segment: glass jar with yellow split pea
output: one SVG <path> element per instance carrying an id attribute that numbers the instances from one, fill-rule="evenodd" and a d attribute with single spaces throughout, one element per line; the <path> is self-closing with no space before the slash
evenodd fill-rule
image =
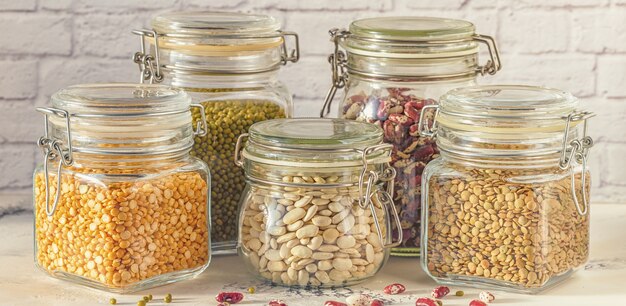
<path id="1" fill-rule="evenodd" d="M 190 105 L 191 99 L 184 91 L 163 85 L 121 84 L 92 84 L 68 87 L 52 96 L 52 107 L 37 109 L 45 115 L 45 132 L 38 142 L 44 153 L 43 165 L 38 167 L 34 172 L 35 260 L 37 266 L 54 277 L 112 292 L 131 292 L 194 277 L 208 267 L 211 256 L 209 206 L 210 176 L 206 164 L 189 154 L 195 136 L 205 133 L 206 125 L 194 130 L 191 123 L 191 108 L 203 108 L 199 105 Z"/>
<path id="2" fill-rule="evenodd" d="M 203 105 L 208 129 L 206 136 L 198 137 L 191 154 L 205 161 L 209 166 L 213 175 L 212 188 L 212 225 L 213 249 L 219 253 L 234 252 L 237 238 L 237 217 L 238 205 L 245 183 L 243 171 L 232 162 L 237 136 L 246 132 L 253 123 L 269 119 L 291 117 L 293 112 L 291 96 L 287 89 L 278 79 L 279 68 L 289 62 L 296 62 L 299 57 L 297 34 L 290 32 L 282 31 L 280 22 L 271 16 L 218 12 L 170 12 L 153 17 L 150 30 L 134 31 L 142 37 L 142 51 L 135 54 L 135 61 L 140 65 L 142 81 L 161 82 L 182 88 L 189 93 L 194 101 Z M 194 112 L 194 121 L 198 122 L 200 113 Z M 290 50 L 292 43 L 294 50 Z"/>

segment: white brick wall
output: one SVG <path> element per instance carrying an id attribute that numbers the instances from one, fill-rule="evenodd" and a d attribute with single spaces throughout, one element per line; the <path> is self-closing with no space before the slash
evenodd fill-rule
<path id="1" fill-rule="evenodd" d="M 508 1 L 478 0 L 326 0 L 320 1 L 298 0 L 283 1 L 275 0 L 161 0 L 149 1 L 127 0 L 0 0 L 0 150 L 0 207 L 31 208 L 28 200 L 7 200 L 22 199 L 30 195 L 31 171 L 42 157 L 34 144 L 41 131 L 41 116 L 34 111 L 34 106 L 46 104 L 50 94 L 65 86 L 82 82 L 115 81 L 136 81 L 137 67 L 128 59 L 137 48 L 137 38 L 129 33 L 131 29 L 146 25 L 149 17 L 162 11 L 186 9 L 213 9 L 272 14 L 284 22 L 286 29 L 297 31 L 301 36 L 303 57 L 300 63 L 285 68 L 281 75 L 295 93 L 296 115 L 317 114 L 331 81 L 326 57 L 331 48 L 326 31 L 333 27 L 346 27 L 352 19 L 375 16 L 407 15 L 461 18 L 475 22 L 480 33 L 496 36 L 502 53 L 504 68 L 497 76 L 481 78 L 482 83 L 522 83 L 552 86 L 571 91 L 580 97 L 587 107 L 597 112 L 599 116 L 591 123 L 591 131 L 597 142 L 590 160 L 594 173 L 594 202 L 626 202 L 626 59 L 626 0 L 530 0 Z M 7 194 L 24 194 L 15 198 Z"/>

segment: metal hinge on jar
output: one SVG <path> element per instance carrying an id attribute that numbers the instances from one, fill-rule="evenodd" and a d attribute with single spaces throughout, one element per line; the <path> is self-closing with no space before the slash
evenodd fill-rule
<path id="1" fill-rule="evenodd" d="M 559 166 L 563 170 L 570 170 L 571 182 L 571 191 L 574 203 L 579 214 L 585 216 L 588 212 L 589 205 L 588 200 L 588 196 L 586 192 L 586 182 L 587 160 L 589 149 L 593 146 L 594 142 L 592 138 L 587 135 L 587 120 L 595 115 L 590 112 L 582 111 L 576 111 L 562 119 L 566 120 L 564 135 Z M 572 162 L 576 162 L 582 166 L 581 173 L 581 189 L 583 207 L 581 207 L 575 187 L 575 174 L 573 170 Z M 583 120 L 583 133 L 582 137 L 568 141 L 572 124 Z"/>
<path id="2" fill-rule="evenodd" d="M 320 112 L 321 119 L 330 113 L 332 102 L 338 89 L 345 87 L 347 82 L 349 73 L 349 68 L 347 64 L 347 56 L 345 52 L 339 49 L 340 41 L 349 37 L 351 33 L 344 29 L 333 28 L 329 31 L 334 47 L 334 52 L 327 58 L 331 65 L 332 81 L 332 85 L 325 98 L 323 106 Z M 486 44 L 490 58 L 485 64 L 477 67 L 473 72 L 482 75 L 488 74 L 493 75 L 497 73 L 502 67 L 499 51 L 493 37 L 487 35 L 475 34 L 471 38 L 452 41 L 427 41 L 419 43 L 432 44 L 438 44 L 468 41 L 475 41 Z M 447 74 L 432 76 L 414 76 L 382 74 L 367 73 L 368 77 L 378 78 L 405 79 L 409 78 L 414 81 L 422 81 L 450 79 L 466 76 L 468 73 Z M 372 43 L 381 42 L 415 43 L 413 41 L 372 39 L 358 38 Z M 364 72 L 359 72 L 359 74 L 364 74 Z"/>
<path id="3" fill-rule="evenodd" d="M 380 144 L 362 149 L 316 149 L 315 151 L 321 153 L 325 152 L 334 153 L 341 151 L 355 152 L 361 155 L 363 167 L 357 184 L 359 192 L 358 203 L 359 207 L 363 209 L 370 209 L 379 238 L 381 242 L 387 241 L 383 236 L 383 232 L 375 210 L 375 202 L 380 204 L 381 208 L 385 207 L 390 210 L 397 229 L 401 227 L 401 222 L 398 214 L 392 199 L 394 188 L 394 179 L 396 175 L 396 170 L 387 163 L 381 173 L 368 169 L 370 165 L 367 158 L 378 152 L 388 152 L 390 154 L 393 147 L 391 144 Z M 242 155 L 244 140 L 250 137 L 248 133 L 244 133 L 239 136 L 235 146 L 234 159 L 234 163 L 240 167 L 244 168 L 244 153 Z M 253 181 L 263 183 L 269 185 L 277 185 L 285 187 L 310 187 L 309 183 L 294 183 L 276 182 L 256 177 L 254 178 L 247 178 Z M 341 188 L 355 186 L 355 183 L 325 183 L 321 184 L 315 184 L 315 188 Z M 394 242 L 393 237 L 389 243 L 383 243 L 383 248 L 391 248 L 399 246 L 403 240 L 402 231 L 400 231 L 396 241 Z M 256 143 L 253 144 L 256 146 L 271 150 L 286 150 L 291 151 L 299 149 L 274 147 Z M 372 187 L 378 182 L 386 183 L 386 190 L 379 190 L 373 191 Z M 307 149 L 306 152 L 310 152 L 313 149 Z"/>
<path id="4" fill-rule="evenodd" d="M 167 37 L 168 35 L 158 33 L 154 30 L 140 29 L 142 30 L 133 30 L 132 33 L 140 36 L 140 50 L 133 55 L 133 61 L 139 66 L 140 72 L 140 84 L 148 80 L 150 84 L 155 83 L 159 83 L 163 81 L 164 77 L 162 68 L 159 62 L 160 54 L 160 49 L 158 41 L 159 37 Z M 210 37 L 216 39 L 248 39 L 271 38 L 282 38 L 281 49 L 281 57 L 280 64 L 285 65 L 289 62 L 296 63 L 300 58 L 300 50 L 299 37 L 297 33 L 289 31 L 278 31 L 274 34 L 250 36 L 240 35 L 211 35 Z M 242 74 L 259 73 L 275 70 L 277 67 L 271 67 L 263 70 L 257 71 L 237 70 L 233 69 L 227 70 L 217 70 L 203 69 L 201 72 L 196 69 L 177 67 L 176 69 L 193 73 L 197 73 Z M 147 52 L 146 39 L 154 39 L 154 55 Z M 294 46 L 290 51 L 288 44 L 288 37 L 292 37 Z M 186 35 L 185 38 L 193 38 L 193 36 Z M 203 36 L 197 36 L 199 39 Z"/>
<path id="5" fill-rule="evenodd" d="M 44 151 L 44 161 L 43 166 L 45 186 L 45 208 L 47 216 L 53 216 L 59 201 L 61 192 L 61 171 L 63 166 L 69 167 L 74 163 L 73 154 L 72 141 L 70 125 L 71 120 L 70 115 L 67 111 L 54 108 L 44 108 L 40 107 L 36 110 L 44 114 L 44 136 L 40 137 L 38 141 L 38 146 Z M 49 137 L 49 115 L 57 116 L 66 120 L 66 129 L 67 133 L 66 146 L 60 141 Z M 51 206 L 50 201 L 49 166 L 49 162 L 57 159 L 60 158 L 56 173 L 57 182 L 56 193 Z"/>

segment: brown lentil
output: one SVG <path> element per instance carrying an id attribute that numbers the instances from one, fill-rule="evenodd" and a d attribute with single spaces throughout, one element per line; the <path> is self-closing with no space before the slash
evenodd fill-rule
<path id="1" fill-rule="evenodd" d="M 209 239 L 207 213 L 207 183 L 201 175 L 195 172 L 181 172 L 152 177 L 144 180 L 133 178 L 126 181 L 122 180 L 105 184 L 95 183 L 82 178 L 88 175 L 104 172 L 96 169 L 78 168 L 67 168 L 62 175 L 60 200 L 53 217 L 47 217 L 45 209 L 45 185 L 43 171 L 35 174 L 35 219 L 36 261 L 39 266 L 50 273 L 61 271 L 91 279 L 110 288 L 122 288 L 140 281 L 171 272 L 198 268 L 207 264 L 209 256 Z M 50 194 L 54 195 L 58 177 L 50 172 Z M 148 172 L 134 169 L 138 174 Z M 129 174 L 125 172 L 107 174 Z"/>
<path id="2" fill-rule="evenodd" d="M 571 193 L 569 172 L 558 169 L 524 170 L 463 169 L 459 167 L 458 171 L 466 175 L 444 175 L 431 177 L 428 183 L 429 191 L 427 252 L 426 261 L 429 272 L 436 277 L 444 278 L 449 275 L 489 278 L 513 283 L 526 288 L 540 287 L 552 278 L 581 265 L 587 260 L 589 249 L 589 215 L 582 216 L 577 212 Z M 519 178 L 542 175 L 553 179 L 533 182 L 522 182 Z M 575 181 L 577 188 L 581 189 L 581 175 L 577 174 Z M 588 193 L 590 180 L 587 176 L 585 189 Z M 580 200 L 583 190 L 576 190 Z M 461 228 L 460 234 L 454 229 Z"/>
<path id="3" fill-rule="evenodd" d="M 243 170 L 234 164 L 232 158 L 234 154 L 235 146 L 239 135 L 246 132 L 253 123 L 266 120 L 285 117 L 285 111 L 281 106 L 272 101 L 260 100 L 220 100 L 201 102 L 205 109 L 205 113 L 208 129 L 207 135 L 203 137 L 197 136 L 191 154 L 201 159 L 209 166 L 211 173 L 211 217 L 212 225 L 211 234 L 213 242 L 237 241 L 237 217 L 239 201 L 245 185 L 245 179 Z M 195 108 L 193 112 L 194 126 L 201 116 Z M 213 89 L 201 91 L 220 92 L 224 90 Z M 191 90 L 197 92 L 197 88 Z"/>

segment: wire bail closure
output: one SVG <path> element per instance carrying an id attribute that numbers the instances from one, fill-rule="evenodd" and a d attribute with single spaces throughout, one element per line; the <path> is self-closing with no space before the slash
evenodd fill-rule
<path id="1" fill-rule="evenodd" d="M 339 49 L 339 41 L 346 38 L 351 33 L 344 29 L 334 28 L 328 31 L 334 46 L 334 52 L 328 56 L 328 61 L 331 66 L 332 80 L 332 84 L 325 98 L 323 106 L 320 112 L 320 119 L 325 117 L 331 112 L 331 105 L 338 89 L 345 87 L 348 78 L 347 69 L 347 57 L 345 52 Z"/>
<path id="2" fill-rule="evenodd" d="M 394 193 L 396 170 L 387 163 L 381 174 L 372 170 L 368 170 L 369 166 L 367 156 L 377 151 L 387 151 L 390 155 L 394 145 L 384 143 L 378 145 L 367 147 L 361 151 L 363 166 L 359 179 L 358 185 L 359 191 L 358 204 L 363 210 L 369 207 L 372 214 L 379 239 L 381 242 L 386 241 L 383 236 L 381 226 L 378 220 L 374 202 L 377 202 L 382 208 L 387 207 L 391 209 L 395 224 L 397 228 L 401 228 L 401 222 L 398 214 L 392 199 Z M 397 241 L 393 242 L 393 236 L 389 243 L 383 243 L 383 248 L 393 248 L 399 246 L 403 240 L 403 235 L 400 230 Z M 372 192 L 372 188 L 378 180 L 386 184 L 386 190 L 377 189 L 375 193 Z M 365 181 L 367 181 L 364 194 L 363 192 Z M 372 201 L 372 196 L 374 196 L 375 201 Z"/>
<path id="3" fill-rule="evenodd" d="M 140 30 L 134 30 L 130 33 L 140 36 L 140 50 L 133 55 L 133 62 L 139 65 L 140 75 L 140 83 L 147 81 L 151 84 L 163 82 L 164 78 L 162 67 L 160 64 L 160 49 L 158 41 L 159 37 L 178 37 L 174 35 L 159 34 L 154 30 L 142 29 Z M 282 38 L 281 48 L 281 57 L 280 64 L 285 65 L 289 62 L 296 63 L 300 58 L 300 50 L 299 37 L 297 33 L 289 31 L 277 31 L 276 34 L 251 36 L 223 35 L 212 35 L 211 38 L 222 39 L 247 39 L 270 38 Z M 154 55 L 147 51 L 146 39 L 154 39 Z M 288 44 L 288 37 L 293 38 L 293 49 L 289 49 Z M 202 36 L 185 35 L 179 37 L 192 38 L 196 37 L 201 38 Z M 238 71 L 231 71 L 231 73 L 239 73 L 243 74 L 254 72 Z M 219 73 L 227 73 L 227 71 L 219 71 Z"/>
<path id="4" fill-rule="evenodd" d="M 159 35 L 153 30 L 141 29 L 143 30 L 133 30 L 132 33 L 140 36 L 140 50 L 133 55 L 133 61 L 139 66 L 140 74 L 140 83 L 144 83 L 145 81 L 149 81 L 149 84 L 158 83 L 162 82 L 164 78 L 159 61 L 160 56 L 158 44 L 158 39 Z M 147 52 L 146 41 L 146 37 L 155 39 L 154 56 Z"/>
<path id="5" fill-rule="evenodd" d="M 559 168 L 563 170 L 570 170 L 571 182 L 571 193 L 578 213 L 583 216 L 588 213 L 589 207 L 588 196 L 586 192 L 586 183 L 587 157 L 590 149 L 594 144 L 593 138 L 587 135 L 588 119 L 594 116 L 591 112 L 583 111 L 575 111 L 563 119 L 566 120 L 561 156 L 559 162 Z M 582 166 L 581 177 L 581 190 L 583 207 L 581 207 L 575 187 L 575 175 L 572 164 L 574 161 Z M 570 133 L 570 128 L 573 122 L 577 122 L 583 120 L 583 133 L 582 137 L 568 141 Z"/>
<path id="6" fill-rule="evenodd" d="M 208 131 L 208 127 L 206 119 L 205 109 L 203 105 L 201 104 L 195 104 L 195 103 L 190 105 L 190 109 L 197 108 L 200 114 L 200 119 L 197 123 L 196 121 L 196 126 L 194 130 L 193 129 L 194 136 L 198 136 L 202 137 L 206 135 Z"/>
<path id="7" fill-rule="evenodd" d="M 70 124 L 71 118 L 70 114 L 64 110 L 53 108 L 37 107 L 37 111 L 44 114 L 44 136 L 40 137 L 37 144 L 44 151 L 44 161 L 43 165 L 45 185 L 45 207 L 47 216 L 52 216 L 56 210 L 60 198 L 61 190 L 61 171 L 63 166 L 70 167 L 74 161 L 73 156 L 72 141 Z M 57 116 L 65 119 L 67 133 L 66 146 L 60 141 L 49 137 L 49 115 Z M 60 158 L 56 172 L 57 182 L 56 193 L 51 206 L 50 203 L 49 162 L 57 159 Z"/>

